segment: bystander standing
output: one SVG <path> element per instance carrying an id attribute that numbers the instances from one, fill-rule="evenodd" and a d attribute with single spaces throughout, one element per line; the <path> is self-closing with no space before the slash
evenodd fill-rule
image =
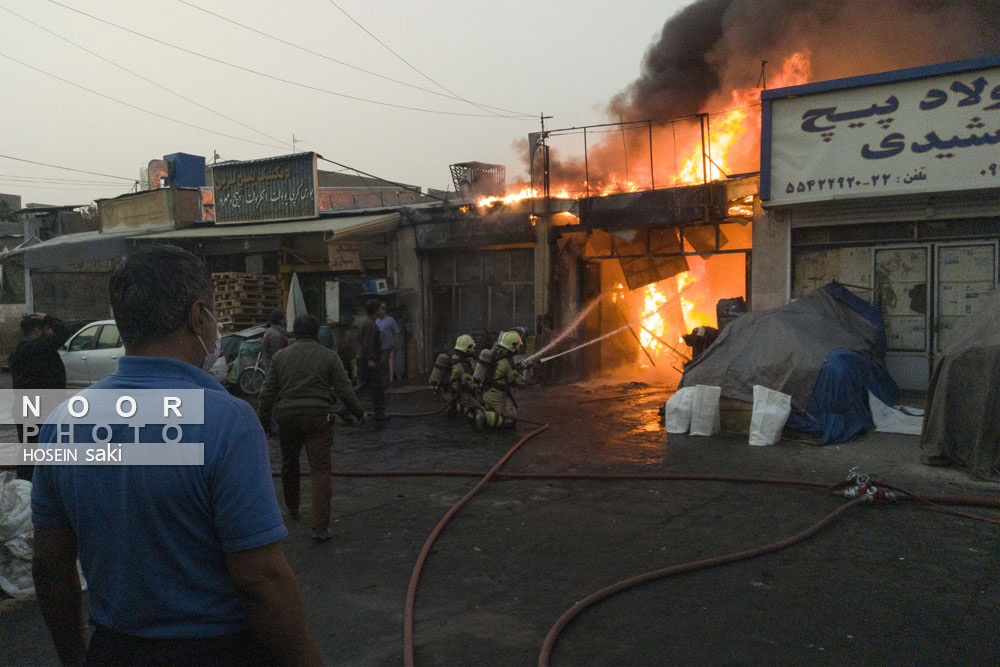
<path id="1" fill-rule="evenodd" d="M 66 389 L 66 374 L 64 365 L 58 351 L 68 338 L 70 333 L 58 318 L 38 312 L 23 317 L 20 324 L 23 339 L 7 359 L 12 378 L 12 388 L 17 389 Z M 17 479 L 32 480 L 34 465 L 17 465 L 16 470 Z M 17 424 L 18 435 L 20 442 L 38 442 L 38 435 L 29 435 L 25 441 L 23 425 Z"/>
<path id="2" fill-rule="evenodd" d="M 191 253 L 176 247 L 149 245 L 134 251 L 119 263 L 110 280 L 110 302 L 126 349 L 115 373 L 94 385 L 96 389 L 202 390 L 204 424 L 184 424 L 185 441 L 203 443 L 203 465 L 46 465 L 36 468 L 32 497 L 34 533 L 33 575 L 41 611 L 63 664 L 123 665 L 320 664 L 319 653 L 308 633 L 298 585 L 279 543 L 287 534 L 275 496 L 265 435 L 248 403 L 229 395 L 207 372 L 220 353 L 219 325 L 211 310 L 212 287 L 204 264 Z M 90 591 L 89 613 L 95 628 L 88 645 L 76 561 L 78 554 Z M 39 434 L 41 443 L 54 443 L 58 434 L 48 422 Z M 150 442 L 164 442 L 157 429 Z"/>
<path id="3" fill-rule="evenodd" d="M 320 542 L 329 539 L 331 492 L 331 449 L 333 441 L 333 408 L 336 397 L 359 419 L 364 420 L 366 415 L 355 395 L 349 378 L 337 353 L 318 343 L 319 323 L 313 315 L 298 316 L 293 324 L 293 344 L 276 354 L 268 370 L 260 396 L 258 412 L 261 423 L 268 430 L 274 411 L 277 415 L 282 459 L 281 474 L 283 495 L 290 517 L 299 520 L 300 490 L 299 454 L 305 445 L 310 470 L 312 497 L 311 526 L 313 539 Z"/>
<path id="4" fill-rule="evenodd" d="M 285 311 L 281 310 L 274 310 L 271 314 L 268 324 L 262 339 L 261 356 L 262 362 L 265 368 L 270 364 L 271 360 L 276 353 L 288 345 L 287 318 Z"/>
<path id="5" fill-rule="evenodd" d="M 388 416 L 385 411 L 385 390 L 383 374 L 381 368 L 381 339 L 376 320 L 381 303 L 376 300 L 367 300 L 366 305 L 366 312 L 367 316 L 363 319 L 359 328 L 359 373 L 362 387 L 366 387 L 371 399 L 376 420 L 381 421 L 387 420 Z"/>
<path id="6" fill-rule="evenodd" d="M 380 303 L 376 321 L 380 336 L 380 364 L 385 385 L 390 388 L 395 382 L 395 370 L 396 360 L 403 338 L 402 331 L 396 320 L 387 313 L 386 303 Z"/>

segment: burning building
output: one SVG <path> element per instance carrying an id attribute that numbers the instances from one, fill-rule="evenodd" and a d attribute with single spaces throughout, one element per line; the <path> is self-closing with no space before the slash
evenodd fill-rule
<path id="1" fill-rule="evenodd" d="M 532 246 L 536 329 L 572 330 L 565 342 L 599 340 L 574 359 L 576 373 L 605 371 L 617 366 L 654 368 L 673 376 L 692 353 L 682 337 L 699 325 L 718 327 L 717 305 L 720 300 L 742 298 L 754 310 L 782 305 L 806 288 L 807 258 L 849 241 L 861 229 L 813 232 L 804 229 L 821 221 L 813 217 L 789 234 L 788 216 L 801 216 L 804 209 L 760 203 L 761 136 L 762 92 L 775 88 L 792 90 L 814 81 L 860 75 L 995 52 L 1000 43 L 1000 15 L 989 3 L 969 2 L 943 4 L 912 0 L 888 4 L 854 0 L 833 4 L 816 0 L 781 1 L 701 0 L 681 10 L 668 21 L 643 61 L 641 75 L 608 104 L 609 124 L 534 132 L 523 145 L 530 178 L 510 186 L 504 196 L 484 197 L 472 215 L 483 221 L 499 215 L 519 215 L 525 243 Z M 824 277 L 863 285 L 865 277 L 854 271 L 828 270 Z M 822 257 L 812 264 L 853 266 L 854 254 Z M 886 226 L 858 215 L 873 227 L 866 233 L 871 246 Z M 879 289 L 872 284 L 860 291 L 870 301 L 879 302 Z M 765 144 L 765 162 L 787 146 Z M 845 215 L 848 208 L 828 208 Z"/>

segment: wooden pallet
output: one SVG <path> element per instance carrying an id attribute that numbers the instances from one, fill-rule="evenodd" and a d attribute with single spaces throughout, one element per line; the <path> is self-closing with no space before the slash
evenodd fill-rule
<path id="1" fill-rule="evenodd" d="M 219 312 L 222 319 L 252 318 L 265 317 L 270 316 L 272 308 L 239 307 L 227 309 L 219 307 Z"/>
<path id="2" fill-rule="evenodd" d="M 247 306 L 276 308 L 280 307 L 280 299 L 275 295 L 251 295 L 229 294 L 225 294 L 216 296 L 216 304 L 221 308 Z"/>
<path id="3" fill-rule="evenodd" d="M 221 272 L 219 273 L 212 273 L 210 277 L 214 280 L 264 280 L 277 282 L 277 277 L 265 274 L 259 274 L 232 272 Z"/>
<path id="4" fill-rule="evenodd" d="M 270 297 L 280 298 L 280 291 L 276 288 L 264 288 L 248 286 L 237 286 L 233 287 L 216 287 L 216 294 L 227 296 L 232 295 L 245 295 L 251 298 L 260 299 Z"/>

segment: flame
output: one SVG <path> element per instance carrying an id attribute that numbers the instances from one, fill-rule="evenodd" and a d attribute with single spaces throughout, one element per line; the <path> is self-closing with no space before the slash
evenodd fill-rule
<path id="1" fill-rule="evenodd" d="M 649 350 L 653 351 L 663 346 L 658 338 L 662 338 L 665 327 L 665 322 L 658 310 L 667 303 L 667 297 L 656 288 L 655 284 L 646 285 L 643 306 L 643 313 L 653 313 L 643 319 L 639 334 L 641 345 Z"/>
<path id="2" fill-rule="evenodd" d="M 658 188 L 665 182 L 672 186 L 683 185 L 694 185 L 727 177 L 737 169 L 748 170 L 750 155 L 759 154 L 760 106 L 760 88 L 745 88 L 731 91 L 728 98 L 715 98 L 713 105 L 734 107 L 728 111 L 710 114 L 706 156 L 702 156 L 702 141 L 700 136 L 686 138 L 677 153 L 689 156 L 677 166 L 678 173 L 669 175 L 662 181 L 657 171 L 655 182 Z M 638 169 L 640 181 L 622 177 L 615 171 L 618 167 L 603 171 L 598 167 L 590 173 L 590 182 L 561 183 L 550 188 L 550 197 L 567 199 L 588 196 L 592 197 L 634 192 L 650 188 L 652 183 L 649 171 L 653 166 L 640 165 Z M 810 80 L 810 51 L 794 52 L 784 60 L 780 73 L 768 75 L 768 83 L 771 88 L 803 84 Z M 514 203 L 525 199 L 542 197 L 543 192 L 518 182 L 504 197 L 491 196 L 479 199 L 475 204 L 480 207 Z M 730 215 L 748 217 L 752 215 L 752 200 L 730 207 Z M 657 155 L 656 170 L 674 159 L 668 155 Z M 654 142 L 654 152 L 659 153 L 662 143 Z"/>
<path id="3" fill-rule="evenodd" d="M 523 187 L 519 190 L 508 194 L 502 197 L 494 196 L 490 196 L 481 198 L 475 203 L 479 207 L 488 207 L 499 203 L 504 204 L 512 204 L 523 200 L 542 197 L 543 193 L 539 190 L 528 187 Z M 574 197 L 574 194 L 569 192 L 565 186 L 561 186 L 554 194 L 550 188 L 550 198 L 569 199 Z"/>
<path id="4" fill-rule="evenodd" d="M 759 136 L 760 122 L 759 89 L 753 88 L 732 90 L 730 100 L 735 108 L 718 118 L 710 118 L 708 154 L 704 161 L 708 166 L 708 181 L 716 180 L 731 173 L 727 156 L 732 147 L 752 129 L 755 136 Z M 773 87 L 782 87 L 806 83 L 810 77 L 809 51 L 795 52 L 784 61 L 781 73 L 771 81 Z M 672 184 L 697 184 L 705 181 L 703 166 L 702 146 L 698 144 L 672 180 Z"/>

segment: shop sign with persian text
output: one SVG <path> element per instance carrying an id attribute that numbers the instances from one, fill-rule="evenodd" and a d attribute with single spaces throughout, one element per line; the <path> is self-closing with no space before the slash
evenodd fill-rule
<path id="1" fill-rule="evenodd" d="M 769 204 L 774 205 L 826 200 L 1000 187 L 1000 66 L 917 79 L 774 99 L 771 103 L 769 179 Z"/>
<path id="2" fill-rule="evenodd" d="M 219 165 L 213 167 L 215 206 L 216 224 L 273 221 L 318 217 L 317 200 L 317 162 L 315 153 L 301 153 L 282 157 Z"/>

